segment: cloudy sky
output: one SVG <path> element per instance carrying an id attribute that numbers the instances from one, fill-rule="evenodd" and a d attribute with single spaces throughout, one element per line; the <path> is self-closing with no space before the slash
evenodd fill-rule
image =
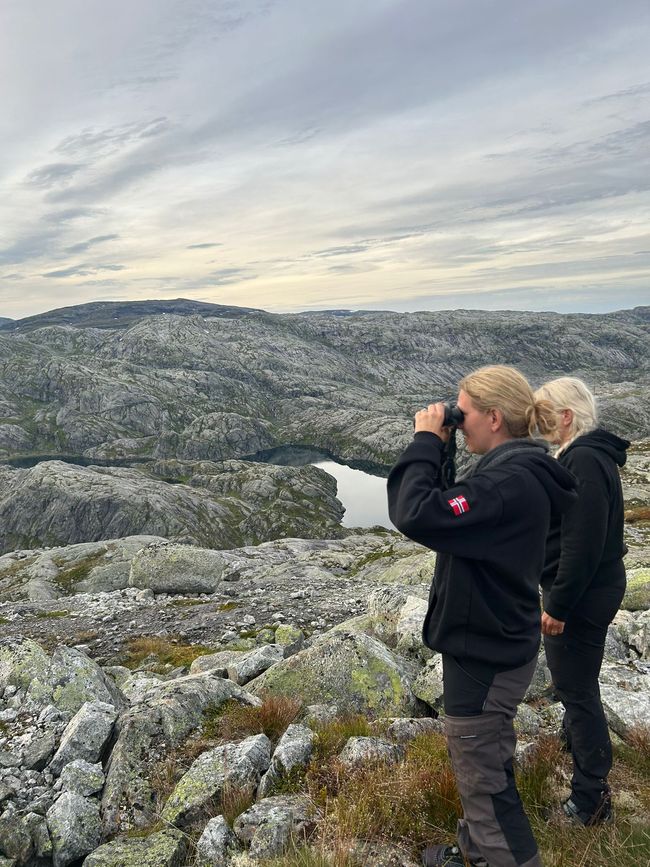
<path id="1" fill-rule="evenodd" d="M 1 0 L 0 22 L 0 316 L 18 317 L 85 301 L 181 297 L 281 311 L 340 307 L 404 310 L 459 308 L 604 311 L 646 303 L 650 297 L 650 4 L 645 0 L 543 0 L 110 0 Z"/>

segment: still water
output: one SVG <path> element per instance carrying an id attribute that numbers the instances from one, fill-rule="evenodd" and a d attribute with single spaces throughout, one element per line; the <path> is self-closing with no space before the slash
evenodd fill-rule
<path id="1" fill-rule="evenodd" d="M 344 506 L 346 510 L 342 523 L 345 527 L 367 527 L 378 525 L 394 529 L 388 518 L 386 487 L 386 479 L 369 474 L 332 461 L 320 461 L 314 464 L 336 478 L 338 486 L 338 498 Z"/>

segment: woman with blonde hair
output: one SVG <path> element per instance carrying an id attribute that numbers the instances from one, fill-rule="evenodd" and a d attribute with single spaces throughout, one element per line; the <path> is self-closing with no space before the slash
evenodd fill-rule
<path id="1" fill-rule="evenodd" d="M 512 761 L 516 742 L 513 720 L 535 670 L 540 639 L 539 585 L 551 516 L 561 514 L 575 499 L 573 477 L 548 455 L 546 445 L 530 438 L 536 427 L 550 435 L 556 428 L 556 417 L 548 401 L 536 400 L 526 379 L 512 367 L 488 366 L 469 374 L 461 381 L 457 404 L 463 415 L 460 425 L 469 451 L 482 456 L 469 474 L 445 491 L 441 469 L 449 429 L 445 427 L 445 406 L 438 402 L 416 413 L 414 438 L 391 470 L 388 481 L 389 514 L 396 527 L 412 539 L 438 552 L 423 631 L 424 644 L 443 655 L 445 724 L 448 746 L 465 815 L 458 823 L 458 846 L 430 845 L 421 853 L 424 867 L 471 864 L 498 867 L 541 867 L 537 846 L 515 784 Z"/>
<path id="2" fill-rule="evenodd" d="M 611 796 L 607 780 L 612 763 L 612 747 L 601 701 L 598 681 L 608 627 L 620 606 L 626 583 L 623 557 L 627 550 L 623 540 L 623 497 L 619 470 L 625 463 L 629 442 L 597 427 L 596 401 L 588 387 L 578 378 L 562 377 L 546 383 L 536 393 L 537 398 L 551 401 L 558 423 L 557 432 L 547 435 L 549 441 L 559 446 L 556 456 L 559 463 L 573 473 L 578 483 L 578 502 L 561 517 L 552 519 L 547 546 L 546 561 L 542 576 L 543 602 L 542 628 L 546 654 L 556 694 L 565 707 L 563 734 L 572 753 L 574 770 L 570 797 L 562 804 L 565 815 L 584 826 L 608 822 L 612 817 Z"/>

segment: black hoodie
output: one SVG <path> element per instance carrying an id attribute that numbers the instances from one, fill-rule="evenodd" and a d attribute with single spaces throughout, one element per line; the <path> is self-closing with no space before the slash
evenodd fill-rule
<path id="1" fill-rule="evenodd" d="M 430 432 L 419 432 L 397 461 L 388 478 L 389 514 L 394 525 L 410 538 L 438 552 L 423 633 L 424 642 L 432 649 L 463 659 L 479 660 L 512 669 L 530 661 L 538 650 L 540 635 L 539 587 L 551 514 L 561 514 L 576 498 L 573 476 L 547 454 L 544 446 L 531 440 L 508 441 L 484 455 L 471 476 L 444 491 L 441 487 L 440 470 L 444 447 L 442 440 Z"/>
<path id="2" fill-rule="evenodd" d="M 574 474 L 578 482 L 578 501 L 560 518 L 552 518 L 547 545 L 546 560 L 541 583 L 547 593 L 544 606 L 547 613 L 558 620 L 565 621 L 589 586 L 595 587 L 625 580 L 621 559 L 627 551 L 623 538 L 624 509 L 622 489 L 618 468 L 626 463 L 626 451 L 630 443 L 605 430 L 598 429 L 576 438 L 558 457 L 558 462 Z"/>

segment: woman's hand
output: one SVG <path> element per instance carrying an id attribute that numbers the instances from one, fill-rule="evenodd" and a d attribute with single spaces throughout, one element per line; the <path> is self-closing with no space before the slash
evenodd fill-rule
<path id="1" fill-rule="evenodd" d="M 561 634 L 564 630 L 565 622 L 555 619 L 545 612 L 542 613 L 541 630 L 543 635 L 549 635 L 549 636 Z"/>
<path id="2" fill-rule="evenodd" d="M 438 436 L 443 442 L 447 442 L 449 438 L 449 429 L 444 427 L 445 404 L 441 403 L 431 404 L 425 409 L 419 411 L 415 414 L 414 425 L 414 433 L 425 431 L 430 432 Z"/>

